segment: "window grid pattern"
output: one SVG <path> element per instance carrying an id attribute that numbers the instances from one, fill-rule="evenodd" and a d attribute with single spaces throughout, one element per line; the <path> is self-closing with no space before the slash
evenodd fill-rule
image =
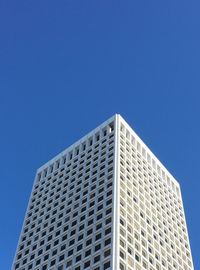
<path id="1" fill-rule="evenodd" d="M 119 115 L 115 115 L 93 131 L 40 168 L 37 173 L 15 257 L 12 270 L 108 270 L 194 270 L 192 260 L 179 183 L 169 173 L 127 124 Z"/>
<path id="2" fill-rule="evenodd" d="M 120 166 L 120 195 L 119 238 L 119 244 L 120 270 L 141 270 L 145 269 L 152 270 L 192 270 L 192 261 L 190 252 L 189 243 L 179 185 L 170 176 L 167 171 L 161 168 L 149 151 L 146 150 L 142 143 L 135 138 L 130 129 L 121 123 L 119 139 L 120 147 Z"/>
<path id="3" fill-rule="evenodd" d="M 37 178 L 33 188 L 32 194 L 20 239 L 14 265 L 14 270 L 42 270 L 51 269 L 62 270 L 66 269 L 75 270 L 89 269 L 96 270 L 107 270 L 111 269 L 112 243 L 112 228 L 113 172 L 114 150 L 114 122 L 111 122 L 74 147 L 70 147 L 70 151 L 65 151 L 64 155 L 37 173 Z"/>

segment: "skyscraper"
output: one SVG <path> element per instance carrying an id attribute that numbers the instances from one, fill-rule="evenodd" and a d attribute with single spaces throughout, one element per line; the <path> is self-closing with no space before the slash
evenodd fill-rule
<path id="1" fill-rule="evenodd" d="M 89 269 L 94 270 L 177 270 L 193 270 L 193 266 L 179 183 L 174 178 L 123 119 L 120 115 L 115 115 L 41 167 L 37 171 L 18 246 L 13 265 L 13 270 L 62 270 L 66 269 L 75 270 Z"/>

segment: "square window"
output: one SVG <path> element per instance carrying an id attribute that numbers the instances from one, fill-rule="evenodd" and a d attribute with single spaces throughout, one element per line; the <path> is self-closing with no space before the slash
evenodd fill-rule
<path id="1" fill-rule="evenodd" d="M 88 261 L 84 263 L 84 268 L 86 268 L 90 266 L 90 261 Z"/>

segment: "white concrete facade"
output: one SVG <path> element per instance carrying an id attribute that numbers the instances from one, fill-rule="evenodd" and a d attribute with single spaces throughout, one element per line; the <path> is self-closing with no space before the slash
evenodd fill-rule
<path id="1" fill-rule="evenodd" d="M 194 270 L 193 265 L 186 223 L 181 195 L 180 185 L 124 120 L 121 116 L 117 115 L 118 129 L 118 133 L 116 139 L 118 161 L 117 162 L 117 179 L 118 183 L 117 192 L 119 199 L 116 207 L 118 228 L 116 237 L 117 241 L 117 249 L 116 258 L 117 264 L 115 269 L 126 270 L 177 270 Z"/>
<path id="2" fill-rule="evenodd" d="M 89 269 L 94 270 L 140 270 L 144 269 L 151 270 L 193 270 L 193 266 L 180 189 L 179 184 L 128 125 L 121 116 L 116 114 L 94 130 L 38 169 L 36 175 L 13 264 L 12 270 L 62 270 L 66 269 L 75 270 Z"/>

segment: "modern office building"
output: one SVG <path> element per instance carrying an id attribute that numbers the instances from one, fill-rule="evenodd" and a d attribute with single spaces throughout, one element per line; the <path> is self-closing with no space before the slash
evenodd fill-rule
<path id="1" fill-rule="evenodd" d="M 37 170 L 36 176 L 17 249 L 13 265 L 13 270 L 81 270 L 86 269 L 99 270 L 193 270 L 193 266 L 184 212 L 179 183 L 174 178 L 123 119 L 120 115 L 115 115 Z"/>

